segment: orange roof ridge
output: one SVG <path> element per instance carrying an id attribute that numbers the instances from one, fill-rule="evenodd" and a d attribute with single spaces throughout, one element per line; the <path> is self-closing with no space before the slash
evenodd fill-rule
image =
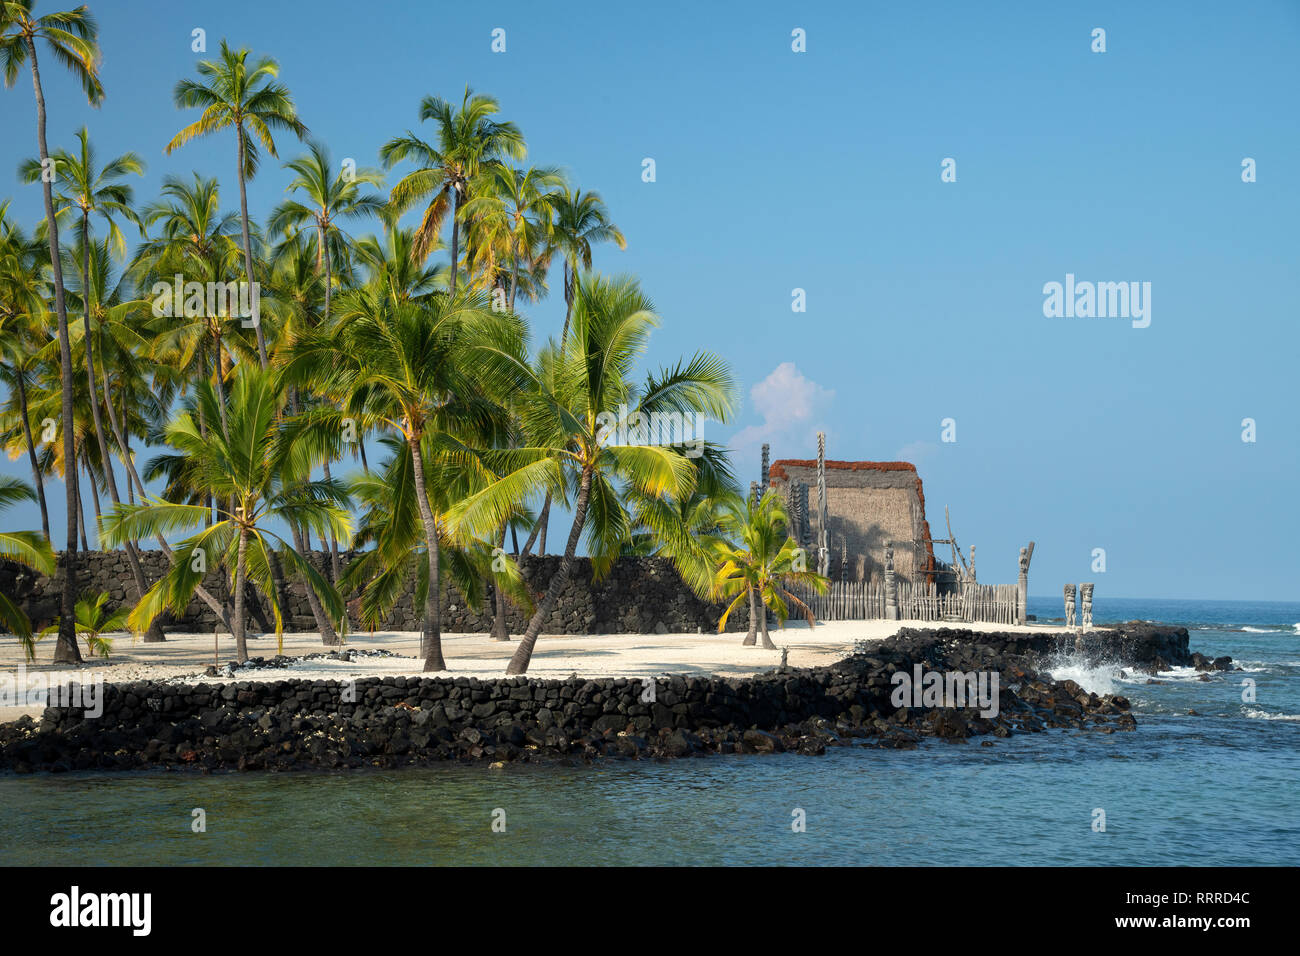
<path id="1" fill-rule="evenodd" d="M 915 466 L 909 462 L 899 461 L 839 461 L 827 460 L 823 463 L 827 469 L 834 469 L 856 471 L 868 470 L 889 471 L 916 471 Z M 815 468 L 817 464 L 816 459 L 781 459 L 772 463 L 769 468 L 769 477 L 789 478 L 783 466 Z"/>

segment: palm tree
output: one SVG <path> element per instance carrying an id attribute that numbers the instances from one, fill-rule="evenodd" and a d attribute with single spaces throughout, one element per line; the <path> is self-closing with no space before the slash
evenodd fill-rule
<path id="1" fill-rule="evenodd" d="M 787 535 L 788 520 L 777 491 L 770 489 L 757 500 L 731 495 L 725 502 L 720 535 L 715 538 L 717 567 L 713 581 L 714 596 L 729 602 L 718 624 L 719 634 L 724 630 L 729 615 L 744 600 L 748 600 L 750 625 L 744 645 L 751 646 L 755 643 L 756 622 L 761 631 L 763 649 L 775 649 L 768 632 L 766 610 L 771 609 L 783 626 L 789 612 L 788 600 L 801 610 L 811 626 L 816 624 L 810 608 L 789 590 L 790 585 L 803 584 L 824 595 L 829 587 L 828 579 L 806 569 L 806 557 L 794 539 Z"/>
<path id="2" fill-rule="evenodd" d="M 56 564 L 55 555 L 48 541 L 33 531 L 0 531 L 0 557 L 20 563 L 48 576 L 54 576 Z M 0 593 L 0 622 L 18 637 L 28 661 L 34 659 L 34 641 L 30 621 L 10 597 Z M 16 503 L 24 500 L 35 501 L 36 495 L 29 486 L 17 479 L 0 474 L 0 514 Z"/>
<path id="3" fill-rule="evenodd" d="M 95 368 L 95 336 L 90 315 L 95 305 L 91 277 L 91 253 L 94 246 L 91 236 L 91 218 L 97 216 L 103 218 L 107 228 L 107 241 L 110 251 L 119 259 L 125 256 L 126 244 L 115 218 L 119 216 L 141 227 L 141 221 L 131 206 L 132 192 L 130 185 L 116 181 L 129 174 L 144 175 L 144 162 L 136 153 L 128 152 L 114 159 L 101 169 L 97 168 L 87 128 L 83 126 L 78 134 L 79 148 L 74 154 L 60 148 L 53 155 L 61 188 L 56 198 L 55 217 L 60 220 L 75 218 L 75 242 L 81 249 L 80 273 L 86 372 L 96 436 L 102 460 L 109 461 L 108 448 L 98 403 Z M 29 184 L 38 181 L 42 173 L 41 163 L 29 160 L 20 166 L 20 178 Z M 107 487 L 115 504 L 120 500 L 112 468 L 106 470 Z"/>
<path id="4" fill-rule="evenodd" d="M 361 193 L 361 184 L 380 185 L 383 177 L 377 170 L 359 169 L 350 177 L 333 168 L 327 148 L 319 142 L 311 141 L 308 153 L 284 164 L 297 175 L 286 188 L 286 192 L 301 191 L 308 202 L 289 200 L 276 207 L 268 224 L 268 233 L 287 234 L 308 225 L 315 228 L 317 243 L 317 270 L 324 269 L 324 322 L 329 323 L 333 278 L 332 265 L 335 260 L 346 261 L 345 250 L 351 239 L 337 226 L 340 220 L 381 214 L 385 201 L 377 194 Z"/>
<path id="5" fill-rule="evenodd" d="M 163 181 L 160 198 L 144 206 L 142 219 L 148 228 L 158 227 L 157 236 L 143 243 L 130 269 L 139 288 L 169 287 L 177 274 L 184 282 L 229 283 L 236 279 L 241 251 L 235 235 L 239 227 L 234 213 L 221 213 L 217 179 L 206 179 L 195 173 L 190 181 L 167 175 Z M 156 334 L 150 350 L 156 363 L 155 381 L 169 394 L 187 389 L 190 383 L 207 375 L 220 391 L 232 368 L 234 355 L 256 355 L 255 349 L 240 336 L 237 318 L 220 302 L 215 312 L 208 312 L 205 301 L 203 309 L 184 308 L 184 315 L 166 314 L 149 322 Z M 219 422 L 204 422 L 204 427 L 217 427 Z"/>
<path id="6" fill-rule="evenodd" d="M 391 191 L 389 202 L 394 219 L 420 201 L 429 200 L 416 233 L 413 252 L 422 263 L 434 247 L 449 208 L 452 214 L 451 270 L 450 291 L 455 296 L 459 263 L 459 230 L 462 206 L 469 197 L 471 185 L 483 170 L 505 158 L 521 160 L 526 152 L 522 134 L 513 123 L 492 121 L 500 106 L 495 98 L 481 94 L 474 94 L 467 86 L 459 109 L 439 97 L 427 96 L 420 102 L 419 119 L 436 123 L 437 145 L 429 144 L 409 131 L 403 136 L 392 139 L 381 148 L 380 156 L 387 169 L 405 159 L 413 159 L 420 167 L 402 178 Z"/>
<path id="7" fill-rule="evenodd" d="M 37 42 L 42 42 L 54 59 L 70 71 L 82 86 L 89 103 L 97 107 L 104 94 L 98 74 L 97 24 L 85 5 L 70 11 L 32 17 L 33 0 L 1 0 L 0 5 L 0 62 L 3 66 L 6 87 L 12 87 L 24 62 L 29 60 L 36 101 L 39 156 L 43 168 L 50 168 L 46 132 L 46 106 L 38 63 Z M 65 460 L 75 461 L 76 450 L 72 431 L 73 407 L 72 362 L 58 236 L 50 178 L 42 176 L 43 198 L 54 284 L 55 311 L 57 316 L 62 392 L 61 417 Z M 72 624 L 75 610 L 78 495 L 75 466 L 65 472 L 67 516 L 67 539 L 65 547 L 65 583 L 61 597 L 62 621 L 54 657 L 55 663 L 76 663 L 81 661 Z"/>
<path id="8" fill-rule="evenodd" d="M 548 226 L 548 249 L 544 259 L 557 250 L 564 259 L 564 291 L 566 314 L 560 341 L 564 343 L 567 338 L 573 309 L 575 283 L 582 270 L 590 270 L 592 266 L 592 244 L 611 240 L 621 249 L 626 247 L 625 237 L 611 221 L 602 198 L 594 191 L 571 190 L 564 185 L 557 196 L 553 196 L 549 204 L 554 217 Z M 545 554 L 551 500 L 548 495 L 541 510 L 537 527 L 539 554 Z M 531 538 L 524 552 L 531 546 Z"/>
<path id="9" fill-rule="evenodd" d="M 564 293 L 566 305 L 566 315 L 561 341 L 566 338 L 571 319 L 574 296 L 574 285 L 579 273 L 592 269 L 592 244 L 611 240 L 621 249 L 626 248 L 625 236 L 610 220 L 607 209 L 599 193 L 592 191 L 570 190 L 566 185 L 551 202 L 554 218 L 550 225 L 549 245 L 564 258 Z"/>
<path id="10" fill-rule="evenodd" d="M 179 412 L 164 431 L 164 440 L 185 458 L 188 468 L 185 478 L 192 489 L 209 495 L 223 508 L 220 521 L 205 527 L 209 512 L 205 506 L 153 499 L 136 506 L 120 505 L 104 520 L 105 539 L 113 543 L 157 533 L 197 530 L 178 546 L 167 574 L 148 591 L 127 622 L 141 631 L 165 608 L 178 613 L 184 610 L 205 572 L 208 559 L 217 559 L 230 578 L 234 604 L 232 623 L 238 661 L 247 660 L 245 597 L 248 579 L 266 597 L 274 616 L 277 638 L 282 638 L 282 617 L 272 573 L 272 551 L 303 575 L 334 621 L 342 619 L 343 605 L 336 591 L 303 556 L 270 528 L 280 521 L 347 536 L 351 527 L 345 488 L 333 481 L 299 481 L 302 449 L 281 439 L 283 389 L 276 373 L 244 362 L 236 370 L 227 400 L 227 431 L 209 431 L 206 439 L 199 428 L 198 411 L 203 408 L 207 421 L 219 420 L 218 394 L 208 381 L 198 385 L 192 407 Z"/>
<path id="11" fill-rule="evenodd" d="M 76 603 L 76 631 L 85 638 L 89 657 L 94 657 L 97 653 L 104 658 L 108 657 L 113 645 L 112 639 L 102 636 L 107 633 L 122 631 L 126 629 L 130 609 L 124 607 L 110 614 L 106 611 L 104 606 L 109 599 L 109 592 L 105 591 L 95 595 L 88 594 Z M 60 625 L 56 623 L 42 631 L 42 635 L 56 631 Z"/>
<path id="12" fill-rule="evenodd" d="M 508 259 L 510 280 L 506 306 L 513 310 L 519 286 L 519 276 L 521 265 L 530 275 L 536 267 L 535 249 L 542 244 L 556 192 L 564 184 L 560 171 L 549 167 L 532 167 L 522 170 L 498 163 L 480 178 L 473 197 L 464 205 L 463 216 L 475 223 L 478 236 L 476 247 L 483 262 L 483 275 L 492 277 L 501 255 Z"/>
<path id="13" fill-rule="evenodd" d="M 688 363 L 649 376 L 639 389 L 630 379 L 634 364 L 643 356 L 650 332 L 658 323 L 651 304 L 632 278 L 607 279 L 592 275 L 577 284 L 572 338 L 541 363 L 554 371 L 543 377 L 524 364 L 519 371 L 529 379 L 530 389 L 520 400 L 522 425 L 531 446 L 482 453 L 485 463 L 504 476 L 458 503 L 451 511 L 453 527 L 487 535 L 511 517 L 519 503 L 543 491 L 574 496 L 573 522 L 562 559 L 507 668 L 509 676 L 526 673 L 536 641 L 569 578 L 579 542 L 584 533 L 596 573 L 605 573 L 629 536 L 632 522 L 619 492 L 620 483 L 639 495 L 658 497 L 687 494 L 696 473 L 683 450 L 662 444 L 612 444 L 609 417 L 623 406 L 638 414 L 701 413 L 724 422 L 733 410 L 736 387 L 723 361 L 701 352 Z"/>
<path id="14" fill-rule="evenodd" d="M 440 264 L 431 265 L 414 255 L 416 235 L 414 230 L 388 226 L 382 238 L 370 234 L 358 240 L 354 250 L 358 261 L 368 273 L 368 283 L 377 293 L 395 301 L 423 301 L 435 295 L 445 294 L 447 287 L 447 268 Z"/>
<path id="15" fill-rule="evenodd" d="M 118 259 L 125 258 L 126 244 L 115 218 L 119 216 L 143 229 L 141 221 L 131 206 L 133 195 L 130 185 L 117 181 L 129 174 L 144 175 L 144 162 L 136 153 L 128 152 L 112 160 L 101 169 L 97 167 L 87 128 L 83 126 L 78 134 L 79 148 L 74 154 L 60 149 L 53 154 L 61 186 L 56 205 L 56 219 L 75 218 L 75 239 L 80 248 L 80 288 L 83 318 L 81 330 L 85 347 L 85 364 L 90 406 L 105 486 L 114 506 L 121 500 L 100 410 L 95 369 L 95 353 L 98 331 L 91 320 L 96 304 L 91 273 L 91 251 L 95 246 L 91 231 L 91 218 L 99 216 L 107 226 L 106 251 Z M 127 542 L 125 549 L 138 596 L 142 596 L 147 586 L 134 542 Z M 34 159 L 20 166 L 20 178 L 29 183 L 40 180 L 42 168 Z M 166 639 L 156 623 L 145 637 L 146 642 L 158 642 Z"/>
<path id="16" fill-rule="evenodd" d="M 174 89 L 173 98 L 177 108 L 203 108 L 203 116 L 177 133 L 165 149 L 166 154 L 200 136 L 232 127 L 236 130 L 238 176 L 243 250 L 246 282 L 255 282 L 246 191 L 246 181 L 256 174 L 260 161 L 256 140 L 273 156 L 278 156 L 271 130 L 289 130 L 301 139 L 307 132 L 306 126 L 299 120 L 288 88 L 277 81 L 279 69 L 275 60 L 269 57 L 260 58 L 249 68 L 247 61 L 250 51 L 244 48 L 232 50 L 223 38 L 218 61 L 202 60 L 196 68 L 203 81 L 181 80 Z M 259 357 L 264 369 L 268 362 L 264 334 L 259 320 L 255 325 Z"/>
<path id="17" fill-rule="evenodd" d="M 316 410 L 316 424 L 338 432 L 345 418 L 371 425 L 380 424 L 403 438 L 411 454 L 413 495 L 423 529 L 428 575 L 422 626 L 425 671 L 446 670 L 441 644 L 440 543 L 443 534 L 426 479 L 426 450 L 445 446 L 464 457 L 461 435 L 491 428 L 501 415 L 500 406 L 485 396 L 506 394 L 519 384 L 514 369 L 522 363 L 524 331 L 521 321 L 509 313 L 494 313 L 481 293 L 463 293 L 457 297 L 437 296 L 422 300 L 393 298 L 384 287 L 372 285 L 343 294 L 334 326 L 303 337 L 286 349 L 286 370 L 294 381 L 309 381 L 338 406 Z"/>

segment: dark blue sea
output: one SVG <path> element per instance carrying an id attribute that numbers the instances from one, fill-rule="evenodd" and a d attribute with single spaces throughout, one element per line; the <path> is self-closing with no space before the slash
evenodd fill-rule
<path id="1" fill-rule="evenodd" d="M 1061 731 L 1020 735 L 982 747 L 980 737 L 957 745 L 930 740 L 914 752 L 834 747 L 822 758 L 791 755 L 716 757 L 665 762 L 612 762 L 592 767 L 520 766 L 499 770 L 464 766 L 390 772 L 196 775 L 169 773 L 0 776 L 0 865 L 229 864 L 239 865 L 604 864 L 1300 865 L 1300 603 L 1114 600 L 1097 602 L 1096 623 L 1140 619 L 1187 625 L 1193 649 L 1210 656 L 1230 655 L 1242 669 L 1203 680 L 1189 668 L 1158 675 L 1159 685 L 1111 666 L 1085 668 L 1067 657 L 1053 663 L 1053 672 L 1099 692 L 1123 693 L 1133 701 L 1139 727 L 1132 733 Z M 1059 599 L 1029 602 L 1041 621 L 1059 615 Z M 195 809 L 203 810 L 207 832 L 192 832 Z"/>

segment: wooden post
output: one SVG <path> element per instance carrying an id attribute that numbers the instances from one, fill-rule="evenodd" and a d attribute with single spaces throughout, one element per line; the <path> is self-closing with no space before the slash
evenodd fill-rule
<path id="1" fill-rule="evenodd" d="M 893 546 L 886 546 L 885 555 L 885 617 L 889 620 L 898 620 L 900 616 L 897 585 L 893 559 Z"/>
<path id="2" fill-rule="evenodd" d="M 1016 624 L 1027 624 L 1027 576 L 1034 544 L 1031 540 L 1029 547 L 1020 549 L 1019 562 L 1019 573 L 1017 591 Z"/>
<path id="3" fill-rule="evenodd" d="M 812 547 L 812 537 L 811 522 L 809 518 L 809 489 L 806 482 L 799 482 L 800 545 L 806 551 L 810 551 Z"/>
<path id="4" fill-rule="evenodd" d="M 818 500 L 818 573 L 826 577 L 829 572 L 829 548 L 827 524 L 828 511 L 825 475 L 825 432 L 818 432 L 817 480 Z"/>

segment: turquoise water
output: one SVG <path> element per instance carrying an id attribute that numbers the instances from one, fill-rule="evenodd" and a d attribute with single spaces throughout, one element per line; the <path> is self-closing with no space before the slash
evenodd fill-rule
<path id="1" fill-rule="evenodd" d="M 1183 623 L 1192 629 L 1192 647 L 1208 655 L 1231 654 L 1247 669 L 1200 682 L 1190 671 L 1162 675 L 1161 686 L 1120 677 L 1115 667 L 1083 669 L 1068 660 L 1057 662 L 1059 674 L 1130 695 L 1140 722 L 1135 733 L 1055 732 L 1000 740 L 992 747 L 931 741 L 915 751 L 833 748 L 824 757 L 742 756 L 588 766 L 446 767 L 407 771 L 197 776 L 159 772 L 105 775 L 0 776 L 0 863 L 7 864 L 684 864 L 1210 864 L 1300 864 L 1300 628 L 1300 604 L 1110 601 L 1097 605 L 1098 621 L 1137 618 Z M 1257 701 L 1242 702 L 1242 678 L 1256 680 Z M 206 812 L 206 833 L 190 832 L 195 807 Z M 1030 611 L 1046 619 L 1056 605 L 1032 601 Z M 1105 811 L 1105 832 L 1092 829 L 1097 808 Z M 800 809 L 807 824 L 802 833 L 791 827 Z"/>

